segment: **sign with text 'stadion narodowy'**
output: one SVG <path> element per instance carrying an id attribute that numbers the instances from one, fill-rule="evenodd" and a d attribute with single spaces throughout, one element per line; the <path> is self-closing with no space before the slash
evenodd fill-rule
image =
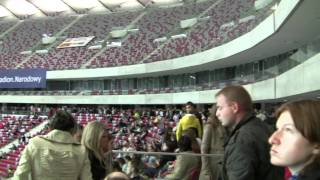
<path id="1" fill-rule="evenodd" d="M 46 70 L 44 69 L 17 69 L 15 70 L 0 70 L 0 88 L 45 88 L 46 86 Z"/>

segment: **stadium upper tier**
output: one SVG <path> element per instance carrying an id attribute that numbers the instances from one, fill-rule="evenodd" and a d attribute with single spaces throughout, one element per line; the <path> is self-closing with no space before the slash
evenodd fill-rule
<path id="1" fill-rule="evenodd" d="M 1 23 L 0 34 L 0 68 L 4 69 L 25 68 L 45 68 L 49 70 L 53 70 L 108 67 L 142 63 L 171 59 L 196 53 L 215 47 L 234 39 L 251 30 L 269 14 L 272 3 L 256 12 L 254 5 L 255 0 L 214 0 L 200 3 L 196 3 L 186 4 L 182 6 L 165 8 L 152 8 L 142 11 L 117 13 L 113 14 L 94 14 L 74 16 L 65 16 L 49 17 L 41 19 L 31 19 L 17 22 L 11 21 L 5 21 Z M 90 37 L 91 35 L 95 37 L 84 46 L 69 47 L 61 48 L 55 48 L 68 38 Z M 48 44 L 43 44 L 42 41 L 43 34 L 55 37 L 55 41 Z M 182 20 L 190 19 L 194 23 L 187 28 L 182 28 L 180 24 Z M 123 33 L 116 38 L 109 33 L 116 30 Z"/>

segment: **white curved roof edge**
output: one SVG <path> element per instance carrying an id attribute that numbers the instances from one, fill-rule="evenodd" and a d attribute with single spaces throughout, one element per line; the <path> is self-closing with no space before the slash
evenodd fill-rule
<path id="1" fill-rule="evenodd" d="M 60 12 L 69 11 L 72 9 L 69 6 L 60 0 L 30 0 L 30 2 L 34 4 L 36 6 L 43 11 L 47 13 Z"/>
<path id="2" fill-rule="evenodd" d="M 0 4 L 3 5 L 5 9 L 9 10 L 10 12 L 18 17 L 30 16 L 39 12 L 43 12 L 45 14 L 60 12 L 67 12 L 82 11 L 84 10 L 92 12 L 100 11 L 101 9 L 113 11 L 122 11 L 130 9 L 140 9 L 150 4 L 157 6 L 167 5 L 174 4 L 184 1 L 182 0 L 3 0 Z M 6 13 L 1 13 L 1 7 L 0 10 L 0 17 L 11 15 Z M 206 0 L 197 0 L 196 2 L 208 1 Z"/>
<path id="3" fill-rule="evenodd" d="M 277 9 L 268 17 L 251 31 L 238 38 L 227 43 L 209 50 L 183 57 L 150 63 L 138 64 L 127 66 L 112 67 L 108 68 L 85 69 L 54 71 L 47 71 L 47 79 L 53 79 L 57 80 L 68 79 L 87 79 L 113 77 L 134 77 L 164 74 L 188 72 L 191 68 L 198 71 L 208 66 L 210 63 L 217 67 L 217 63 L 222 63 L 219 60 L 234 56 L 239 53 L 251 49 L 264 41 L 275 33 L 285 21 L 298 4 L 300 0 L 282 0 Z M 197 61 L 193 60 L 197 58 Z"/>
<path id="4" fill-rule="evenodd" d="M 6 9 L 6 8 L 1 5 L 0 6 L 0 17 L 6 17 L 12 15 L 12 13 Z"/>
<path id="5" fill-rule="evenodd" d="M 6 1 L 2 2 L 2 5 L 14 14 L 18 16 L 29 15 L 33 15 L 38 13 L 41 12 L 38 8 L 31 3 L 25 0 L 4 0 Z"/>

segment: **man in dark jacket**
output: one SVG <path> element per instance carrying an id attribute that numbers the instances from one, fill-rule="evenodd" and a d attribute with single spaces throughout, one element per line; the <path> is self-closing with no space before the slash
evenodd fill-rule
<path id="1" fill-rule="evenodd" d="M 272 132 L 270 130 L 267 126 L 253 115 L 253 111 L 251 98 L 248 92 L 242 86 L 230 86 L 224 88 L 216 94 L 217 106 L 217 110 L 216 114 L 221 123 L 227 129 L 229 133 L 224 145 L 225 149 L 222 172 L 220 174 L 220 179 L 227 180 L 271 180 L 283 179 L 283 171 L 280 169 L 270 164 L 270 160 L 268 139 Z"/>

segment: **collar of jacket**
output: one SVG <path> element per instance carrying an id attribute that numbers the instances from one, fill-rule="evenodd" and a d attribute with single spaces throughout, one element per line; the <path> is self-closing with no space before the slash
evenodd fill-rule
<path id="1" fill-rule="evenodd" d="M 76 144 L 80 145 L 80 143 L 74 140 L 72 136 L 69 132 L 65 131 L 57 130 L 56 129 L 51 131 L 46 135 L 42 136 L 39 137 L 45 139 L 49 141 L 61 143 L 68 144 Z"/>
<path id="2" fill-rule="evenodd" d="M 245 115 L 243 119 L 243 120 L 240 121 L 230 133 L 229 132 L 226 140 L 224 144 L 224 148 L 226 146 L 233 135 L 243 126 L 255 118 L 254 114 L 250 113 L 246 115 Z"/>
<path id="3" fill-rule="evenodd" d="M 298 175 L 298 179 L 305 180 L 316 180 L 320 179 L 320 170 L 319 172 L 320 167 L 317 163 L 316 165 L 312 165 L 312 166 L 305 170 L 306 171 Z"/>

